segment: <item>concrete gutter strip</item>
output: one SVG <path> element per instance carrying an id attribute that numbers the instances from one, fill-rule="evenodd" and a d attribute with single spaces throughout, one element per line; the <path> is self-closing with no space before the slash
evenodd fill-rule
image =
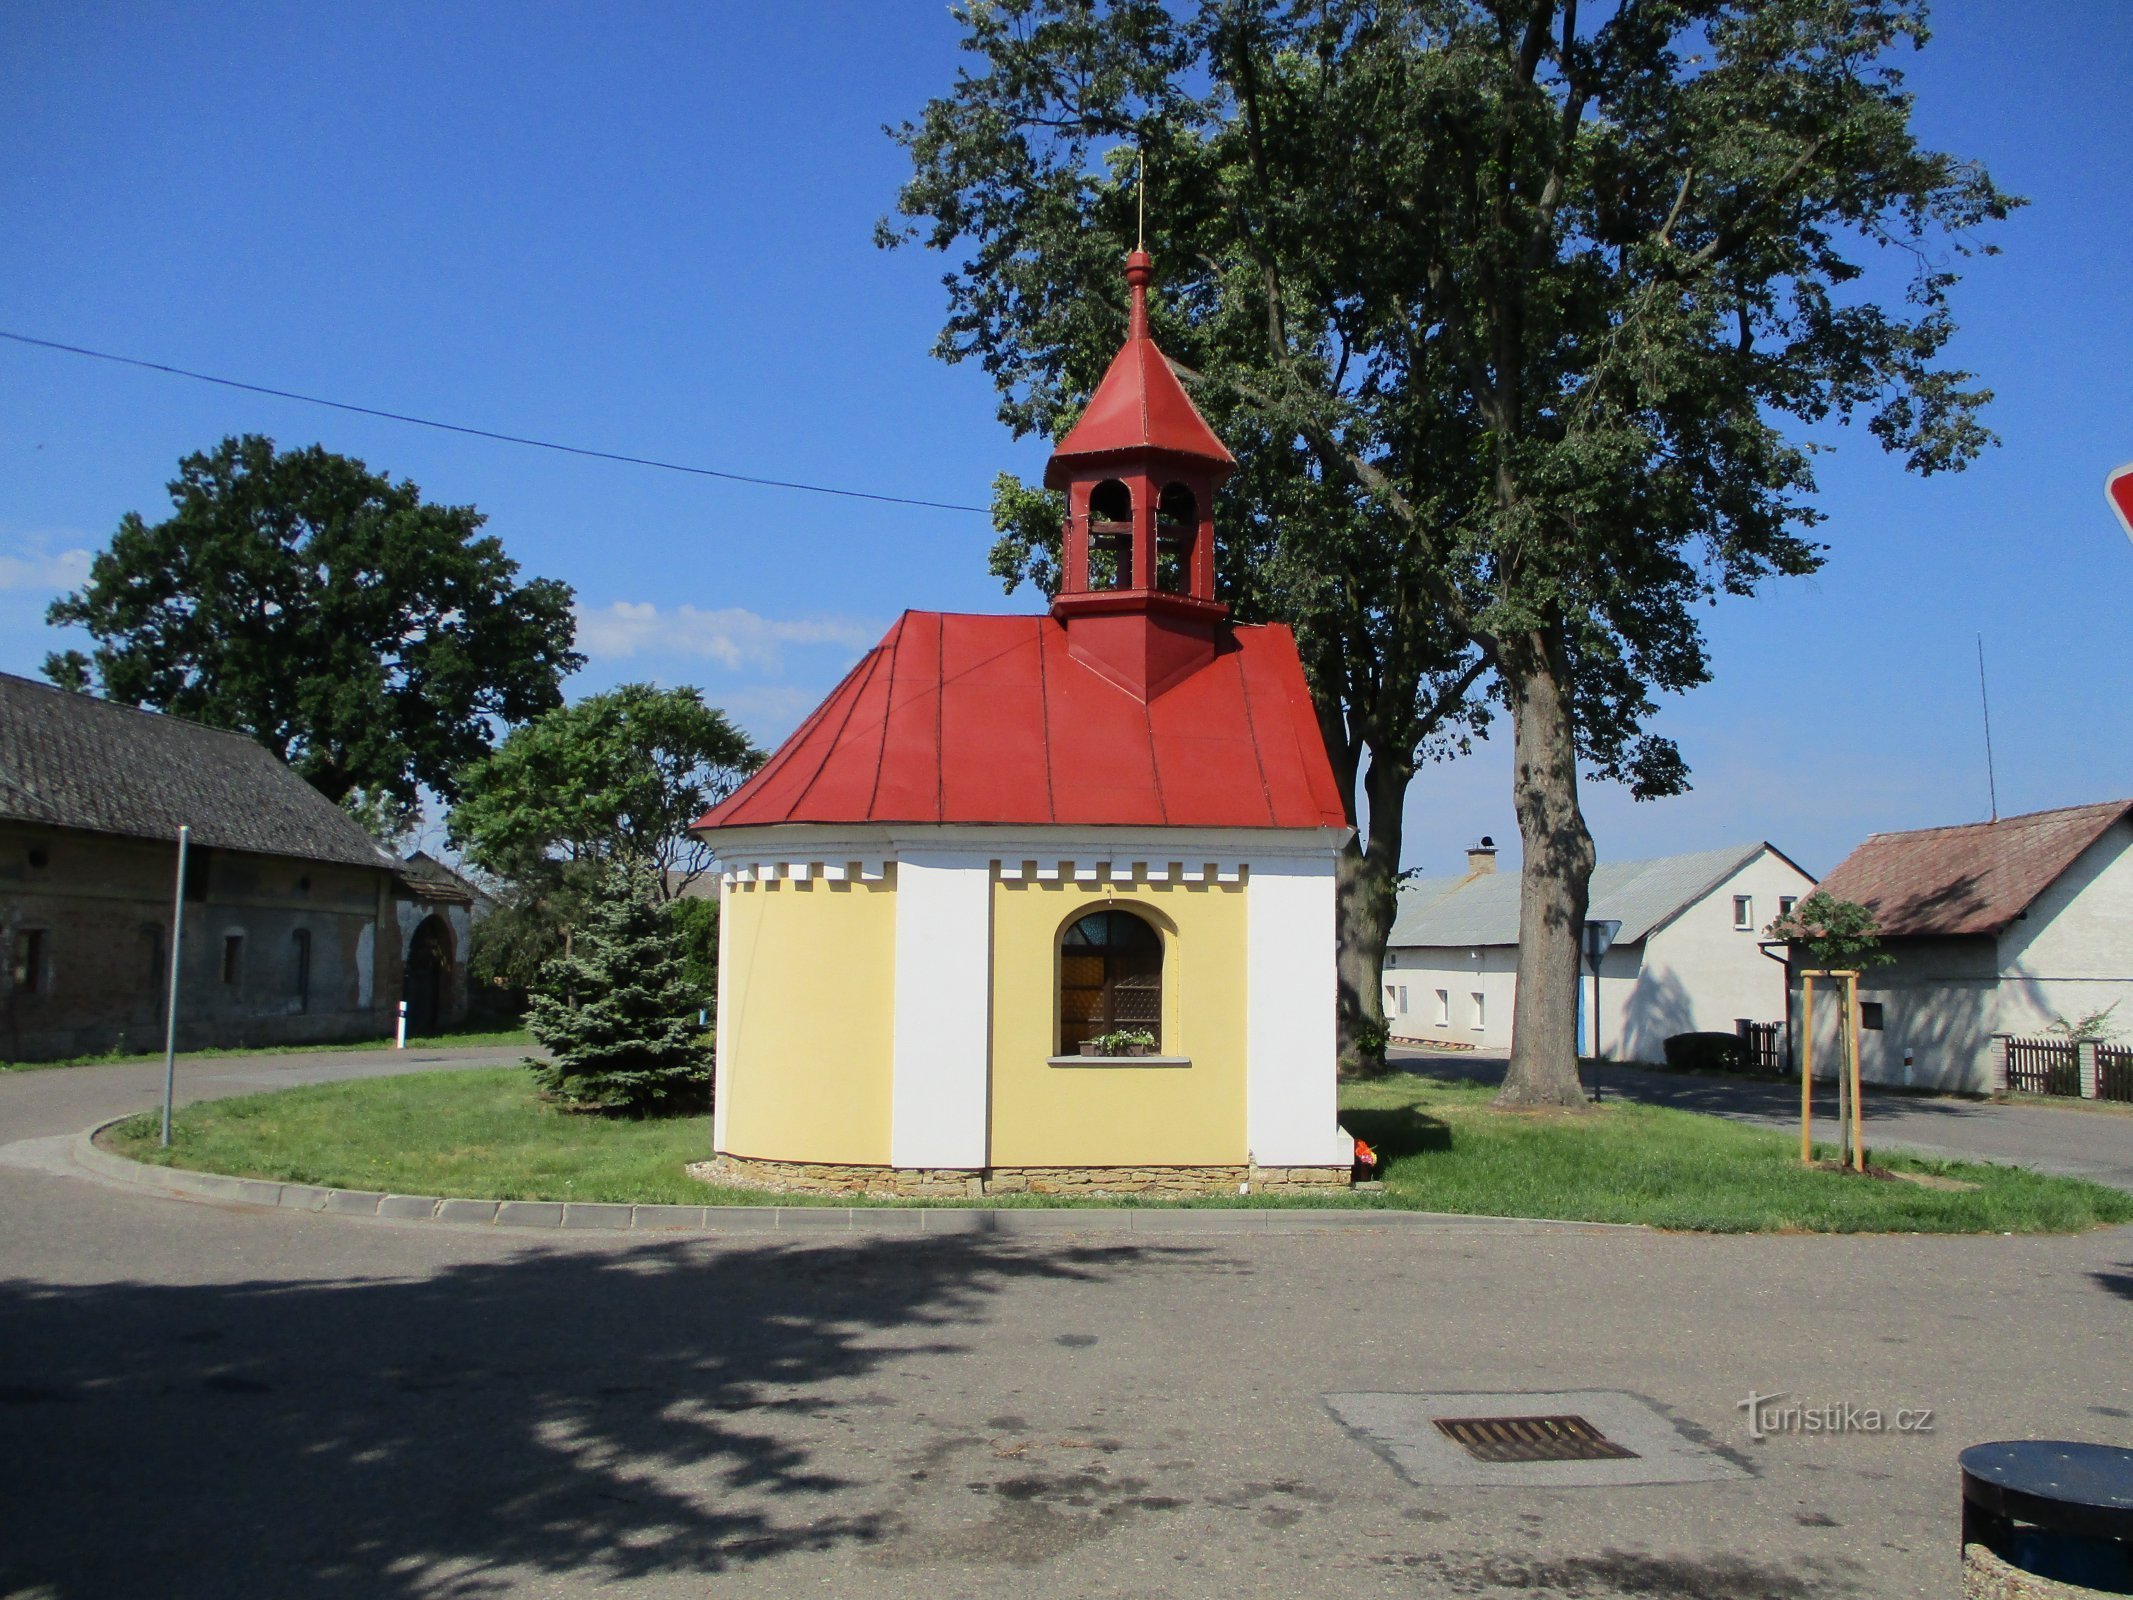
<path id="1" fill-rule="evenodd" d="M 909 1235 L 991 1234 L 1033 1236 L 1099 1232 L 1160 1234 L 1309 1233 L 1332 1229 L 1377 1228 L 1428 1232 L 1475 1231 L 1647 1233 L 1643 1225 L 1384 1210 L 1237 1208 L 1218 1209 L 745 1206 L 522 1201 L 388 1194 L 202 1173 L 136 1162 L 103 1149 L 94 1142 L 109 1122 L 79 1135 L 72 1152 L 78 1165 L 101 1179 L 125 1186 L 214 1202 L 406 1222 L 453 1224 L 560 1232 L 647 1232 L 719 1235 L 746 1233 Z"/>

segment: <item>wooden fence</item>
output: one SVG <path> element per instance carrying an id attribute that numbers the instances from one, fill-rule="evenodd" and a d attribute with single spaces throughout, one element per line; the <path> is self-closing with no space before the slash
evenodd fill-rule
<path id="1" fill-rule="evenodd" d="M 2079 1097 L 2081 1091 L 2078 1047 L 2072 1040 L 2009 1038 L 2006 1042 L 2007 1086 L 2010 1092 Z"/>
<path id="2" fill-rule="evenodd" d="M 2095 1047 L 2099 1098 L 2133 1103 L 2133 1046 L 2098 1043 Z"/>
<path id="3" fill-rule="evenodd" d="M 1770 1076 L 1786 1076 L 1790 1071 L 1782 1024 L 1745 1022 L 1738 1025 L 1742 1070 Z"/>

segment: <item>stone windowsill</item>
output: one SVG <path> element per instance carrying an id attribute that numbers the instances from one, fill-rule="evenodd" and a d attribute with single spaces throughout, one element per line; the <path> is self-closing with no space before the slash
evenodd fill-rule
<path id="1" fill-rule="evenodd" d="M 1072 1055 L 1057 1055 L 1048 1058 L 1048 1065 L 1055 1068 L 1085 1067 L 1104 1068 L 1189 1068 L 1192 1063 L 1189 1057 L 1156 1055 L 1114 1056 L 1093 1056 L 1076 1053 Z"/>

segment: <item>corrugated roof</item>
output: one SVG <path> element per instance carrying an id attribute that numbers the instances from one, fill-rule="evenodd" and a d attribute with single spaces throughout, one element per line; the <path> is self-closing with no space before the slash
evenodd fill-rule
<path id="1" fill-rule="evenodd" d="M 1994 934 L 2012 922 L 2106 830 L 2133 812 L 2133 800 L 2116 800 L 1973 824 L 1871 835 L 1828 875 L 1821 886 L 1837 897 L 1861 903 L 1873 910 L 1885 935 L 1900 937 Z"/>
<path id="2" fill-rule="evenodd" d="M 897 823 L 1346 828 L 1344 812 L 1291 633 L 1280 625 L 1228 627 L 1212 661 L 1145 703 L 1070 655 L 1067 626 L 1050 616 L 1002 616 L 908 612 L 756 774 L 693 826 L 704 829 L 786 823 Z"/>
<path id="3" fill-rule="evenodd" d="M 0 818 L 134 837 L 174 840 L 180 824 L 190 824 L 194 843 L 210 847 L 396 870 L 402 864 L 375 844 L 359 825 L 271 753 L 248 737 L 0 673 Z"/>
<path id="4" fill-rule="evenodd" d="M 1637 861 L 1599 863 L 1591 876 L 1589 918 L 1619 921 L 1616 944 L 1636 943 L 1718 885 L 1771 845 L 1758 841 L 1720 849 Z M 1493 872 L 1467 878 L 1424 878 L 1403 884 L 1389 944 L 1401 947 L 1512 945 L 1519 939 L 1519 873 Z"/>

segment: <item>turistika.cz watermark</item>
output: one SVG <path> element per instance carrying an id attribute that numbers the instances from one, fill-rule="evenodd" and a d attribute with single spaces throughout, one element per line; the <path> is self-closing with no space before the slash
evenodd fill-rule
<path id="1" fill-rule="evenodd" d="M 1905 1407 L 1886 1409 L 1843 1401 L 1805 1402 L 1782 1392 L 1766 1395 L 1753 1391 L 1736 1406 L 1746 1413 L 1750 1439 L 1760 1441 L 1774 1434 L 1836 1434 L 1931 1433 L 1935 1427 L 1933 1408 Z"/>

